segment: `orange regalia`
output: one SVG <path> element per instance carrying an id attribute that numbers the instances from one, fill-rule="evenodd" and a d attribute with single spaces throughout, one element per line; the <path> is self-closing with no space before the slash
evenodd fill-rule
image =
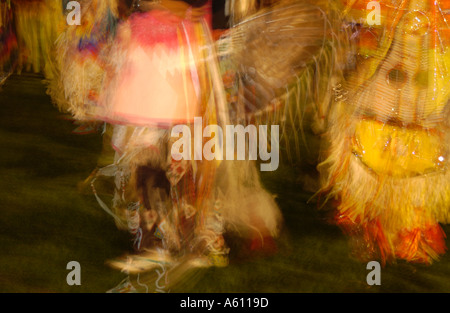
<path id="1" fill-rule="evenodd" d="M 409 261 L 430 263 L 445 252 L 445 235 L 439 223 L 447 223 L 449 219 L 450 195 L 448 164 L 449 132 L 448 125 L 449 117 L 448 112 L 450 68 L 450 34 L 447 20 L 450 7 L 450 1 L 397 0 L 377 1 L 364 1 L 350 0 L 345 2 L 344 19 L 348 28 L 352 28 L 352 41 L 356 48 L 353 67 L 349 67 L 342 81 L 334 90 L 335 102 L 329 115 L 327 158 L 319 167 L 323 175 L 324 191 L 338 202 L 336 221 L 353 239 L 358 256 L 367 260 L 379 258 L 384 262 L 399 258 Z M 379 5 L 379 21 L 372 18 L 377 9 L 373 5 Z"/>

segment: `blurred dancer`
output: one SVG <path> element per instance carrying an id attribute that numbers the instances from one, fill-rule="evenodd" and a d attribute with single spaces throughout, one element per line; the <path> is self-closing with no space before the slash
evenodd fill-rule
<path id="1" fill-rule="evenodd" d="M 325 189 L 337 204 L 336 221 L 353 240 L 356 255 L 363 260 L 379 259 L 384 262 L 402 259 L 413 262 L 431 263 L 446 251 L 445 235 L 439 223 L 448 223 L 450 202 L 449 189 L 448 152 L 449 120 L 448 116 L 450 65 L 449 47 L 450 43 L 448 19 L 449 1 L 424 1 L 418 0 L 380 1 L 379 19 L 370 25 L 367 16 L 367 1 L 345 1 L 343 13 L 346 27 L 352 30 L 351 40 L 357 48 L 344 80 L 334 87 L 335 102 L 329 116 L 328 140 L 331 146 L 327 150 L 327 160 L 319 166 L 324 176 Z"/>
<path id="2" fill-rule="evenodd" d="M 188 270 L 200 267 L 228 265 L 228 250 L 224 235 L 227 231 L 241 237 L 251 251 L 270 248 L 280 229 L 281 215 L 273 197 L 264 190 L 254 161 L 236 161 L 206 160 L 187 147 L 200 146 L 201 152 L 205 143 L 215 142 L 214 149 L 219 154 L 220 136 L 195 140 L 196 132 L 203 134 L 207 127 L 216 125 L 224 129 L 227 124 L 242 123 L 246 126 L 253 121 L 260 124 L 264 112 L 273 112 L 292 80 L 303 71 L 322 45 L 324 34 L 324 17 L 320 10 L 309 5 L 287 4 L 258 11 L 237 24 L 220 39 L 218 55 L 205 17 L 205 1 L 185 1 L 163 0 L 158 2 L 146 1 L 134 1 L 132 16 L 118 25 L 114 36 L 109 36 L 98 55 L 88 76 L 82 71 L 72 76 L 71 65 L 63 62 L 61 74 L 65 95 L 69 102 L 76 99 L 68 108 L 79 119 L 101 120 L 113 126 L 112 144 L 115 150 L 114 163 L 98 170 L 91 185 L 102 208 L 114 217 L 118 226 L 130 231 L 134 239 L 134 253 L 110 262 L 114 266 L 133 275 L 135 282 L 129 279 L 112 291 L 153 290 L 161 291 L 155 275 L 165 272 L 166 280 L 173 284 L 185 276 Z M 102 199 L 96 189 L 100 177 L 112 177 L 115 182 L 112 210 Z M 183 147 L 174 145 L 180 138 L 171 136 L 175 125 L 184 125 L 192 136 Z M 82 82 L 80 92 L 73 88 L 71 81 Z M 235 74 L 227 78 L 228 65 Z M 301 29 L 309 29 L 309 37 L 302 34 Z M 65 51 L 66 44 L 61 44 L 57 50 Z M 201 120 L 200 127 L 195 124 L 196 118 Z M 245 57 L 250 50 L 253 57 Z M 237 87 L 230 92 L 230 84 Z M 59 58 L 65 61 L 64 52 Z"/>
<path id="3" fill-rule="evenodd" d="M 83 0 L 79 1 L 81 9 L 81 25 L 68 25 L 65 20 L 60 26 L 60 34 L 55 43 L 55 48 L 52 52 L 51 75 L 46 81 L 48 85 L 47 92 L 61 112 L 70 114 L 78 126 L 73 132 L 77 134 L 86 134 L 96 132 L 103 132 L 102 151 L 98 159 L 96 168 L 92 172 L 85 180 L 78 183 L 78 190 L 83 193 L 92 193 L 90 184 L 99 169 L 113 162 L 114 158 L 114 151 L 111 146 L 112 127 L 108 124 L 94 119 L 86 114 L 86 108 L 90 106 L 97 101 L 105 69 L 102 56 L 108 49 L 108 43 L 114 38 L 118 21 L 126 18 L 130 13 L 130 4 L 125 1 L 108 0 L 102 1 Z M 63 7 L 65 10 L 67 1 L 63 1 Z"/>
<path id="4" fill-rule="evenodd" d="M 62 13 L 62 6 L 61 1 L 47 0 L 13 0 L 16 31 L 19 49 L 19 54 L 17 70 L 20 74 L 23 71 L 38 73 L 42 73 L 49 78 L 51 77 L 51 52 L 54 46 L 54 43 L 57 38 L 61 24 L 65 19 Z"/>
<path id="5" fill-rule="evenodd" d="M 17 41 L 16 36 L 14 31 L 14 27 L 13 10 L 11 1 L 7 0 L 1 0 L 0 3 L 0 86 L 4 83 L 9 75 L 13 72 L 16 63 L 17 53 Z"/>
<path id="6" fill-rule="evenodd" d="M 175 283 L 188 269 L 211 266 L 224 266 L 228 264 L 228 250 L 223 235 L 227 228 L 239 229 L 244 236 L 267 238 L 276 236 L 279 230 L 280 214 L 274 200 L 260 185 L 256 167 L 244 162 L 195 160 L 192 153 L 192 161 L 178 160 L 172 153 L 172 146 L 176 139 L 171 137 L 171 128 L 178 124 L 188 125 L 194 135 L 194 117 L 202 117 L 201 134 L 208 125 L 228 125 L 229 113 L 208 23 L 204 19 L 206 1 L 183 1 L 163 0 L 158 2 L 143 1 L 136 4 L 140 10 L 119 26 L 117 34 L 108 57 L 104 81 L 97 106 L 92 107 L 90 115 L 114 125 L 113 145 L 116 151 L 116 161 L 111 165 L 99 170 L 98 176 L 114 176 L 116 187 L 112 211 L 98 198 L 103 208 L 114 216 L 119 226 L 128 228 L 134 236 L 135 253 L 122 259 L 110 261 L 112 265 L 133 274 L 154 273 L 161 266 L 166 267 L 170 283 Z"/>

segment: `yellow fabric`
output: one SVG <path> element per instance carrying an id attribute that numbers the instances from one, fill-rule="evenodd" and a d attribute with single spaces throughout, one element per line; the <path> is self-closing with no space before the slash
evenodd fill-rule
<path id="1" fill-rule="evenodd" d="M 353 144 L 354 153 L 358 156 L 364 164 L 378 174 L 384 174 L 396 177 L 406 177 L 420 175 L 435 171 L 443 166 L 445 158 L 444 149 L 442 145 L 443 139 L 441 133 L 437 131 L 429 132 L 423 129 L 410 129 L 398 126 L 390 125 L 372 120 L 363 120 L 357 123 Z"/>

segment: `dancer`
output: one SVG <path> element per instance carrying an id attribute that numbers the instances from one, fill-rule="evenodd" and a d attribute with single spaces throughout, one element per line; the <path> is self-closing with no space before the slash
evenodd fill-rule
<path id="1" fill-rule="evenodd" d="M 99 132 L 103 133 L 102 151 L 98 159 L 96 168 L 92 172 L 85 180 L 78 183 L 78 190 L 82 193 L 92 193 L 90 184 L 99 169 L 113 162 L 114 158 L 114 151 L 111 146 L 112 127 L 87 115 L 85 109 L 96 102 L 99 94 L 105 69 L 102 54 L 107 53 L 109 42 L 114 38 L 118 21 L 124 19 L 129 15 L 130 7 L 125 1 L 109 0 L 102 1 L 82 0 L 80 4 L 82 20 L 81 25 L 70 25 L 65 21 L 59 26 L 60 34 L 55 43 L 55 49 L 51 52 L 50 74 L 46 80 L 48 93 L 57 107 L 63 113 L 67 113 L 77 126 L 73 133 L 78 134 L 86 134 Z M 66 7 L 65 2 L 62 7 Z"/>
<path id="2" fill-rule="evenodd" d="M 19 52 L 17 68 L 18 74 L 23 71 L 37 73 L 43 73 L 47 78 L 51 77 L 51 71 L 50 67 L 52 63 L 51 54 L 55 41 L 59 33 L 58 29 L 63 21 L 65 22 L 60 1 L 46 0 L 13 0 L 15 23 Z"/>
<path id="3" fill-rule="evenodd" d="M 336 221 L 353 240 L 356 255 L 363 260 L 379 259 L 384 262 L 402 259 L 412 262 L 431 263 L 445 252 L 445 235 L 439 223 L 449 222 L 448 136 L 449 66 L 448 1 L 423 1 L 419 0 L 379 1 L 378 25 L 374 17 L 372 25 L 368 25 L 367 10 L 367 1 L 346 1 L 344 13 L 348 28 L 353 30 L 353 43 L 358 46 L 353 65 L 348 67 L 347 76 L 334 88 L 335 102 L 329 116 L 327 159 L 319 167 L 324 175 L 324 189 L 337 203 Z"/>
<path id="4" fill-rule="evenodd" d="M 101 168 L 92 182 L 94 192 L 102 208 L 112 216 L 119 227 L 130 231 L 134 239 L 135 252 L 110 262 L 111 265 L 130 274 L 130 278 L 111 291 L 164 291 L 160 284 L 160 272 L 172 286 L 194 268 L 228 265 L 228 250 L 224 233 L 232 233 L 242 238 L 249 250 L 273 248 L 273 239 L 278 235 L 282 218 L 273 196 L 264 190 L 254 161 L 207 160 L 196 155 L 188 147 L 198 146 L 195 140 L 182 146 L 177 145 L 179 138 L 173 136 L 174 126 L 185 125 L 191 134 L 196 132 L 196 118 L 201 120 L 200 133 L 215 125 L 225 129 L 226 125 L 242 122 L 245 126 L 263 121 L 261 112 L 272 112 L 290 83 L 320 49 L 325 34 L 324 25 L 325 18 L 319 9 L 311 6 L 286 4 L 273 10 L 265 9 L 236 25 L 217 43 L 219 55 L 204 16 L 205 1 L 185 1 L 163 0 L 158 2 L 144 1 L 133 3 L 137 12 L 118 25 L 116 33 L 104 46 L 97 59 L 99 79 L 93 79 L 95 88 L 82 89 L 76 96 L 90 100 L 86 95 L 96 95 L 93 101 L 76 101 L 72 112 L 83 119 L 103 121 L 113 126 L 112 144 L 115 150 L 115 159 L 112 165 Z M 115 183 L 112 206 L 97 191 L 98 178 L 111 177 Z M 238 97 L 226 97 L 223 81 L 228 67 L 236 73 L 233 79 Z M 220 146 L 216 131 L 214 136 L 200 140 L 201 147 L 216 140 L 215 153 Z M 254 53 L 254 59 L 245 58 L 246 46 L 259 50 L 261 54 Z M 71 75 L 62 70 L 63 86 L 67 89 Z M 300 36 L 302 27 L 311 31 L 311 37 Z"/>
<path id="5" fill-rule="evenodd" d="M 14 30 L 14 25 L 12 5 L 11 1 L 7 0 L 1 0 L 0 3 L 0 84 L 1 86 L 12 73 L 14 69 L 16 63 L 17 53 L 17 41 L 16 36 Z"/>
<path id="6" fill-rule="evenodd" d="M 192 161 L 180 160 L 174 150 L 173 145 L 177 138 L 172 137 L 172 127 L 179 124 L 186 125 L 194 132 L 194 118 L 201 117 L 202 121 L 201 132 L 209 125 L 226 125 L 230 122 L 214 46 L 208 25 L 203 18 L 205 1 L 162 1 L 156 3 L 142 1 L 139 6 L 141 12 L 131 15 L 129 19 L 120 25 L 110 53 L 103 85 L 97 106 L 93 106 L 90 115 L 114 125 L 113 145 L 116 151 L 115 163 L 99 170 L 98 176 L 114 176 L 116 187 L 112 210 L 98 197 L 103 208 L 113 215 L 119 226 L 129 229 L 135 237 L 135 253 L 109 263 L 114 266 L 137 276 L 134 288 L 142 285 L 143 275 L 150 276 L 163 266 L 171 284 L 175 284 L 189 269 L 210 266 L 226 266 L 228 262 L 228 250 L 224 238 L 224 232 L 229 229 L 239 230 L 243 236 L 267 238 L 277 236 L 279 229 L 281 217 L 274 199 L 260 185 L 256 168 L 245 162 L 196 160 L 192 154 Z M 131 282 L 127 282 L 116 290 L 128 289 Z M 153 278 L 144 278 L 148 283 Z"/>

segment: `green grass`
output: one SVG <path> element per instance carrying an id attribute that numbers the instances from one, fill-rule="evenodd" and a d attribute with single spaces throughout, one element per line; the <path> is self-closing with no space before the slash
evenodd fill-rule
<path id="1" fill-rule="evenodd" d="M 117 230 L 113 220 L 101 209 L 92 195 L 82 195 L 77 192 L 76 183 L 88 176 L 95 166 L 101 147 L 101 136 L 97 134 L 80 136 L 71 133 L 76 126 L 62 116 L 52 104 L 38 75 L 11 76 L 0 92 L 0 267 L 0 292 L 104 292 L 118 284 L 126 276 L 104 264 L 106 260 L 122 255 L 131 245 L 127 234 Z M 231 264 L 225 268 L 211 268 L 198 272 L 173 291 L 188 292 L 276 292 L 290 293 L 309 292 L 450 292 L 450 253 L 430 266 L 410 264 L 404 262 L 388 265 L 382 269 L 381 286 L 367 286 L 366 281 L 366 265 L 352 258 L 347 240 L 336 226 L 327 223 L 325 212 L 318 211 L 315 201 L 307 202 L 312 194 L 304 190 L 301 176 L 311 165 L 294 167 L 282 166 L 276 172 L 263 174 L 263 181 L 268 190 L 275 194 L 284 216 L 283 232 L 277 241 L 278 251 L 275 255 L 243 258 L 238 244 L 231 243 Z M 81 263 L 81 286 L 68 286 L 66 282 L 66 264 L 72 260 Z M 444 228 L 450 235 L 450 227 Z"/>

